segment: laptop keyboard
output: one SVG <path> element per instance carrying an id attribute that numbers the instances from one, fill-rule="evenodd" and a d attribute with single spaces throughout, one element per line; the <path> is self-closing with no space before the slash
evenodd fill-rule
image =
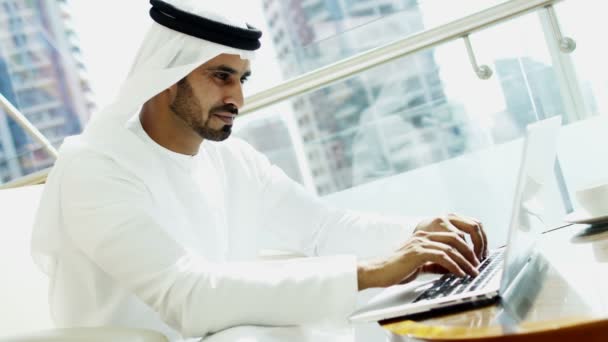
<path id="1" fill-rule="evenodd" d="M 429 300 L 462 293 L 466 291 L 473 291 L 485 285 L 490 279 L 494 272 L 501 264 L 504 254 L 504 249 L 496 251 L 492 251 L 488 257 L 484 260 L 478 268 L 479 274 L 477 277 L 466 276 L 464 277 L 460 277 L 453 274 L 447 274 L 438 279 L 432 286 L 417 297 L 414 301 Z"/>

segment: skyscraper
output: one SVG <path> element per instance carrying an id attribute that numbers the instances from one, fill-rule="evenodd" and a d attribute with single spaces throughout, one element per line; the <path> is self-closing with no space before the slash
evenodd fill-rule
<path id="1" fill-rule="evenodd" d="M 536 121 L 558 115 L 567 116 L 555 68 L 551 65 L 528 57 L 508 58 L 500 59 L 495 62 L 495 68 L 505 101 L 506 110 L 500 113 L 496 113 L 494 119 L 494 127 L 492 127 L 492 138 L 495 143 L 501 143 L 521 137 L 524 133 L 527 125 Z M 592 114 L 597 111 L 597 104 L 593 101 L 589 101 L 592 97 L 588 84 L 582 82 L 581 89 L 588 102 L 588 108 Z"/>
<path id="2" fill-rule="evenodd" d="M 292 104 L 316 189 L 319 194 L 326 194 L 382 177 L 448 158 L 462 152 L 465 147 L 464 134 L 465 120 L 458 116 L 446 99 L 433 51 L 424 51 L 377 67 L 338 83 L 293 99 Z M 425 29 L 417 0 L 264 0 L 263 4 L 270 31 L 281 67 L 287 79 L 418 32 Z"/>
<path id="3" fill-rule="evenodd" d="M 94 106 L 81 57 L 76 35 L 70 23 L 69 9 L 65 0 L 50 1 L 44 0 L 0 0 L 0 92 L 25 115 L 32 124 L 56 146 L 60 144 L 65 136 L 80 132 Z M 2 154 L 0 154 L 0 181 L 6 181 L 45 167 L 52 165 L 53 160 L 17 126 L 15 122 L 0 111 L 0 140 L 2 144 Z"/>
<path id="4" fill-rule="evenodd" d="M 245 123 L 239 123 L 233 134 L 245 140 L 259 151 L 263 151 L 270 161 L 282 169 L 292 179 L 299 182 L 303 181 L 299 166 L 294 150 L 293 141 L 292 143 L 288 127 L 283 117 L 275 115 L 269 117 L 258 119 Z"/>

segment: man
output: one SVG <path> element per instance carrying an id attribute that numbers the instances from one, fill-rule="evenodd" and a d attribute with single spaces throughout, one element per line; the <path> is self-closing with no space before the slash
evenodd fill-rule
<path id="1" fill-rule="evenodd" d="M 46 185 L 35 225 L 32 244 L 34 258 L 51 277 L 50 300 L 54 321 L 60 327 L 113 325 L 154 329 L 174 340 L 190 337 L 204 337 L 236 326 L 295 326 L 325 322 L 344 322 L 353 310 L 356 292 L 371 287 L 384 287 L 413 279 L 418 272 L 431 269 L 472 275 L 486 252 L 487 242 L 479 221 L 454 215 L 419 222 L 412 237 L 412 224 L 332 209 L 310 195 L 246 143 L 228 138 L 239 109 L 244 105 L 242 85 L 251 73 L 249 60 L 259 45 L 260 32 L 199 8 L 206 2 L 190 0 L 175 0 L 170 3 L 152 0 L 151 15 L 155 22 L 144 41 L 131 72 L 115 102 L 93 118 L 82 135 L 67 139 Z M 254 261 L 261 247 L 304 253 L 308 258 L 268 262 Z M 264 328 L 230 330 L 254 340 L 264 340 Z M 471 236 L 474 247 L 467 245 L 465 235 Z"/>

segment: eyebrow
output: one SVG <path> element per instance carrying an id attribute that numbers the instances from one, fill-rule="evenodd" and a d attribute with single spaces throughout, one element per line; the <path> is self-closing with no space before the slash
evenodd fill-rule
<path id="1" fill-rule="evenodd" d="M 225 65 L 218 65 L 220 66 L 208 68 L 210 69 L 209 70 L 221 71 L 224 72 L 234 75 L 238 74 L 238 71 L 235 69 L 229 66 Z M 243 73 L 242 78 L 246 78 L 250 76 L 252 71 L 248 70 Z"/>

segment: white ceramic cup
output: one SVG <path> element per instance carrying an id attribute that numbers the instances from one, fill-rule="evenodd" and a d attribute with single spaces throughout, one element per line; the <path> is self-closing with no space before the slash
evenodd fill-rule
<path id="1" fill-rule="evenodd" d="M 576 197 L 581 207 L 591 215 L 595 217 L 608 215 L 608 182 L 596 183 L 582 188 L 576 191 Z"/>

